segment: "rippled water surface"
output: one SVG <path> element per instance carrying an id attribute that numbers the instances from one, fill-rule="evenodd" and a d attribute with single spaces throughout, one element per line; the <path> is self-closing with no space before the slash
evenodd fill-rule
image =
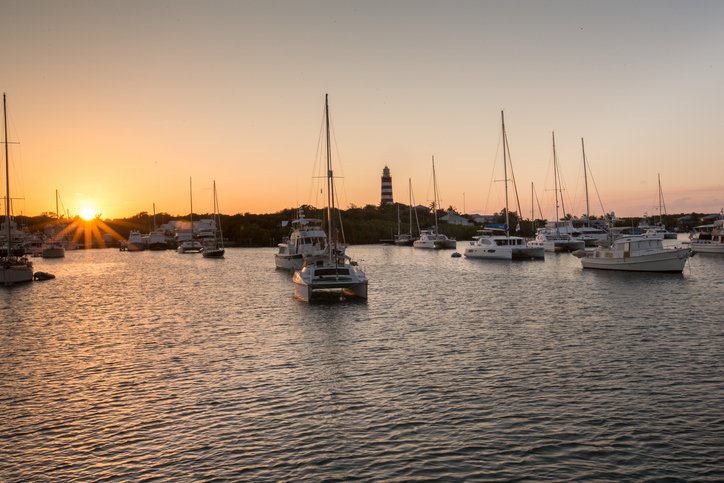
<path id="1" fill-rule="evenodd" d="M 69 252 L 64 260 L 34 259 L 36 269 L 56 274 L 56 280 L 0 289 L 0 481 L 661 481 L 721 481 L 724 477 L 724 257 L 696 255 L 681 275 L 582 271 L 579 260 L 567 254 L 547 254 L 546 261 L 506 262 L 450 258 L 451 252 L 380 246 L 349 247 L 371 280 L 367 302 L 333 297 L 311 304 L 294 299 L 290 272 L 273 269 L 273 249 L 229 249 L 223 261 L 169 252 L 126 253 L 108 249 Z"/>

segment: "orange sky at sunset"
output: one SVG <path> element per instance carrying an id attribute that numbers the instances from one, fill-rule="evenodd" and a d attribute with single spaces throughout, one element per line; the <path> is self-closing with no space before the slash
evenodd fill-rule
<path id="1" fill-rule="evenodd" d="M 503 208 L 502 183 L 490 183 L 496 161 L 500 163 L 500 111 L 505 110 L 506 127 L 524 216 L 529 217 L 533 182 L 546 218 L 554 217 L 551 134 L 555 130 L 558 157 L 573 215 L 584 214 L 581 138 L 604 209 L 619 216 L 658 214 L 658 173 L 661 177 L 667 212 L 719 212 L 724 204 L 724 118 L 722 114 L 724 69 L 724 3 L 652 1 L 628 2 L 427 2 L 421 1 L 363 2 L 279 1 L 141 2 L 31 1 L 4 3 L 0 13 L 0 38 L 3 48 L 0 89 L 7 94 L 9 133 L 11 157 L 11 196 L 25 198 L 14 205 L 15 214 L 35 215 L 55 209 L 55 189 L 73 216 L 90 209 L 106 218 L 126 217 L 142 211 L 189 213 L 189 176 L 193 179 L 195 213 L 212 211 L 212 181 L 216 180 L 221 213 L 269 213 L 308 202 L 326 92 L 341 163 L 341 206 L 379 204 L 382 168 L 390 166 L 396 201 L 406 202 L 409 177 L 418 203 L 432 199 L 430 159 L 434 154 L 442 203 L 471 213 L 490 214 Z M 591 213 L 601 215 L 600 203 L 591 183 Z"/>

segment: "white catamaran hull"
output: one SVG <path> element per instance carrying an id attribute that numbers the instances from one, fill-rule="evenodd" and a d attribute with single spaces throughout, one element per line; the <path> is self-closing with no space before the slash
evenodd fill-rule
<path id="1" fill-rule="evenodd" d="M 295 296 L 306 301 L 310 301 L 313 297 L 314 292 L 340 292 L 349 295 L 367 299 L 368 282 L 361 271 L 357 270 L 354 277 L 315 277 L 307 272 L 299 271 L 295 271 L 293 279 L 294 284 Z"/>

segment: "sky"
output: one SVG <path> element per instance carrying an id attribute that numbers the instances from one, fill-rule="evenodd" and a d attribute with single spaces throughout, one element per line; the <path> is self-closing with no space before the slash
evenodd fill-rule
<path id="1" fill-rule="evenodd" d="M 31 216 L 55 210 L 55 190 L 71 216 L 89 209 L 105 218 L 128 217 L 140 212 L 189 213 L 191 178 L 194 213 L 213 211 L 212 183 L 216 182 L 221 213 L 270 213 L 307 203 L 323 205 L 315 184 L 325 95 L 329 95 L 334 167 L 341 206 L 379 204 L 382 169 L 389 165 L 395 200 L 407 204 L 409 179 L 417 205 L 432 202 L 432 156 L 442 205 L 468 213 L 491 214 L 505 207 L 500 116 L 504 112 L 511 161 L 523 216 L 555 217 L 552 134 L 562 181 L 565 212 L 578 216 L 586 212 L 582 143 L 584 139 L 591 215 L 613 212 L 618 216 L 659 215 L 659 175 L 666 213 L 719 212 L 724 203 L 724 1 L 308 1 L 0 1 L 0 89 L 7 94 L 8 132 L 10 143 L 10 186 L 14 212 Z M 509 209 L 517 210 L 512 193 Z"/>

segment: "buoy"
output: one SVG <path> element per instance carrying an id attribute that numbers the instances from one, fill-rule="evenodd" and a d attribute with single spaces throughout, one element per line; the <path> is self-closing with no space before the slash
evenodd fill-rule
<path id="1" fill-rule="evenodd" d="M 35 272 L 33 276 L 34 280 L 38 280 L 38 281 L 42 280 L 46 280 L 55 279 L 55 275 L 45 272 Z"/>

